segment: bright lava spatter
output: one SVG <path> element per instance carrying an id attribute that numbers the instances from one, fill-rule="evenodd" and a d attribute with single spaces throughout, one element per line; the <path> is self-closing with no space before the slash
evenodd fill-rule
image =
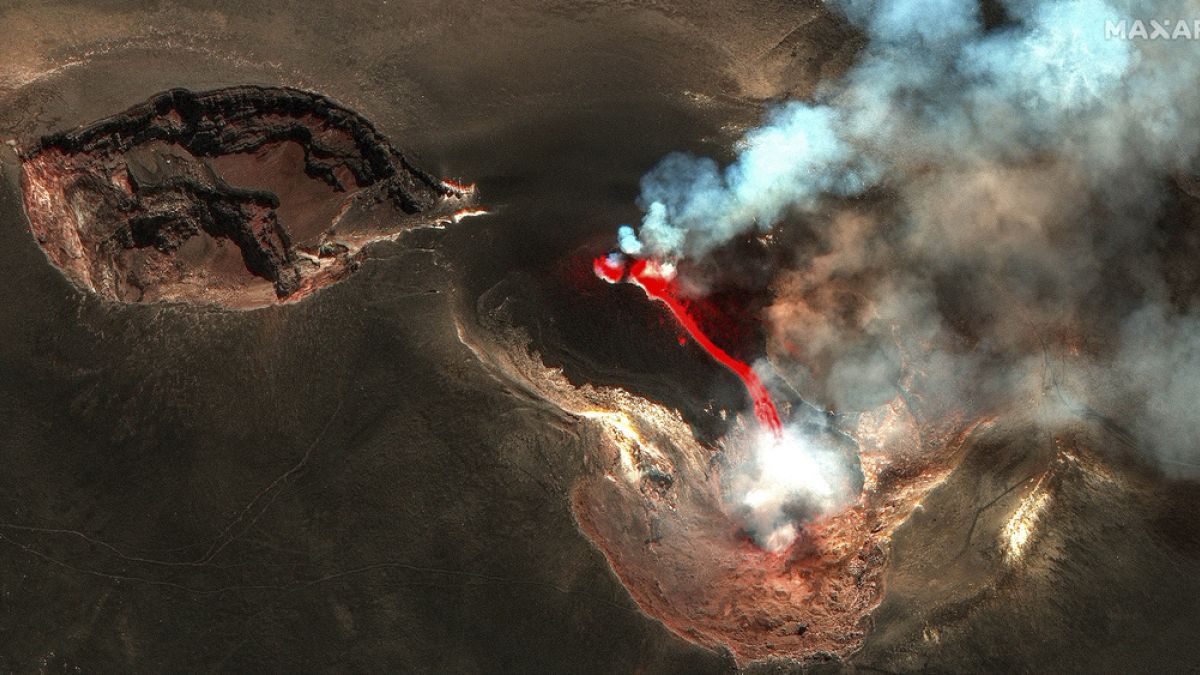
<path id="1" fill-rule="evenodd" d="M 751 367 L 730 355 L 709 339 L 678 298 L 672 274 L 666 272 L 660 264 L 646 259 L 635 259 L 627 266 L 624 257 L 618 254 L 597 257 L 592 265 L 597 276 L 611 283 L 617 283 L 627 279 L 644 290 L 651 299 L 659 301 L 666 305 L 676 320 L 693 340 L 711 356 L 741 379 L 754 403 L 754 410 L 757 420 L 778 438 L 782 436 L 782 425 L 776 408 L 765 386 Z"/>

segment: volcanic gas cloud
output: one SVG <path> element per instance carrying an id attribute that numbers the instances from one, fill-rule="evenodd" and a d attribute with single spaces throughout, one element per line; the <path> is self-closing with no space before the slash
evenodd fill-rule
<path id="1" fill-rule="evenodd" d="M 666 158 L 642 180 L 642 222 L 617 229 L 618 252 L 596 259 L 595 272 L 608 282 L 632 281 L 667 307 L 696 343 L 742 379 L 764 432 L 733 425 L 703 473 L 694 470 L 703 449 L 673 454 L 649 439 L 653 417 L 623 403 L 624 443 L 646 455 L 674 457 L 671 483 L 653 489 L 583 486 L 576 511 L 640 603 L 682 635 L 705 643 L 729 645 L 739 657 L 844 653 L 856 647 L 882 592 L 875 580 L 886 564 L 889 534 L 953 465 L 966 438 L 998 419 L 1019 414 L 1052 436 L 1080 417 L 1102 418 L 1126 432 L 1143 457 L 1171 473 L 1193 473 L 1200 436 L 1191 407 L 1200 386 L 1200 326 L 1195 305 L 1200 279 L 1193 264 L 1200 242 L 1188 235 L 1200 190 L 1193 174 L 1200 148 L 1200 64 L 1181 42 L 1113 38 L 1105 32 L 1109 21 L 1181 15 L 1182 6 L 1168 1 L 1003 0 L 999 2 L 832 0 L 826 4 L 869 38 L 856 63 L 806 100 L 768 106 L 765 124 L 744 135 L 730 164 L 679 153 Z M 753 369 L 712 343 L 687 311 L 674 273 L 696 275 L 687 288 L 717 288 L 763 262 L 732 255 L 749 239 L 771 251 L 766 358 Z M 828 415 L 780 420 L 767 387 L 785 387 Z M 634 513 L 634 503 L 653 513 L 650 543 L 635 541 L 604 515 Z M 1023 552 L 1036 538 L 1034 521 L 1017 515 Z M 854 447 L 824 451 L 840 436 Z M 706 580 L 700 589 L 681 575 Z"/>

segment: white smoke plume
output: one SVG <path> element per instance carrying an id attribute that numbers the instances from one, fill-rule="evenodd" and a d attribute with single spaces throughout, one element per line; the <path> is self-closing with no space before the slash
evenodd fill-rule
<path id="1" fill-rule="evenodd" d="M 816 433 L 792 425 L 785 428 L 780 437 L 760 432 L 751 439 L 746 458 L 737 464 L 725 481 L 726 499 L 732 506 L 735 515 L 762 548 L 772 551 L 783 550 L 794 541 L 798 533 L 796 524 L 821 513 L 834 511 L 852 501 L 857 491 L 852 469 L 846 463 L 845 451 L 834 444 L 832 436 Z"/>
<path id="2" fill-rule="evenodd" d="M 1190 128 L 1198 113 L 1187 110 L 1199 65 L 1179 44 L 1139 43 L 1106 37 L 1106 22 L 1129 16 L 1162 16 L 1167 3 L 1134 3 L 1119 9 L 1100 0 L 1067 0 L 1007 3 L 1013 25 L 985 31 L 976 5 L 958 0 L 843 1 L 829 3 L 865 30 L 872 41 L 858 64 L 841 82 L 828 83 L 819 103 L 790 102 L 769 113 L 765 124 L 742 138 L 738 160 L 722 170 L 712 159 L 678 154 L 669 156 L 643 179 L 641 200 L 646 213 L 636 233 L 624 229 L 620 242 L 627 253 L 663 256 L 699 256 L 745 231 L 771 228 L 791 210 L 810 210 L 820 205 L 820 196 L 853 194 L 879 183 L 907 182 L 921 169 L 973 172 L 997 163 L 1029 162 L 1047 155 L 1076 164 L 1094 184 L 1124 169 L 1154 165 L 1164 171 L 1187 165 L 1195 154 L 1197 140 Z"/>
<path id="3" fill-rule="evenodd" d="M 921 342 L 950 332 L 972 345 L 971 353 L 946 355 L 962 378 L 991 378 L 997 390 L 1024 386 L 1051 348 L 1079 354 L 1056 379 L 1076 388 L 1062 396 L 1114 418 L 1169 470 L 1192 475 L 1200 465 L 1200 313 L 1193 305 L 1200 288 L 1200 238 L 1186 232 L 1200 224 L 1200 215 L 1172 205 L 1190 199 L 1200 142 L 1200 39 L 1124 39 L 1108 29 L 1118 22 L 1200 20 L 1200 5 L 1186 0 L 996 0 L 986 6 L 962 0 L 830 0 L 826 5 L 861 29 L 869 39 L 856 64 L 836 81 L 824 82 L 813 101 L 781 104 L 739 142 L 736 160 L 724 168 L 709 158 L 669 155 L 642 182 L 640 226 L 621 228 L 618 245 L 628 254 L 674 259 L 703 257 L 739 237 L 776 228 L 805 228 L 817 243 L 804 245 L 796 265 L 775 279 L 776 301 L 767 314 L 773 354 L 799 344 L 796 360 L 775 359 L 780 374 L 822 405 L 840 411 L 863 410 L 895 395 L 899 366 L 894 350 L 898 339 Z"/>
<path id="4" fill-rule="evenodd" d="M 630 227 L 620 231 L 622 249 L 633 256 L 647 253 L 658 256 L 701 254 L 754 226 L 770 229 L 790 207 L 815 205 L 818 196 L 832 192 L 853 193 L 865 187 L 861 175 L 850 166 L 855 153 L 835 132 L 837 113 L 833 108 L 791 102 L 771 112 L 766 125 L 745 135 L 739 160 L 722 171 L 714 160 L 681 154 L 670 155 L 642 179 L 642 199 L 647 211 L 636 237 Z"/>

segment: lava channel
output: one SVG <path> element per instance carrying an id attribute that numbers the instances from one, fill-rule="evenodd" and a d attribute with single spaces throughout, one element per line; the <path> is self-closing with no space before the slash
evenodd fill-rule
<path id="1" fill-rule="evenodd" d="M 782 425 L 775 405 L 762 381 L 749 365 L 733 357 L 716 344 L 707 336 L 679 298 L 673 272 L 670 268 L 649 259 L 635 259 L 629 265 L 619 253 L 599 257 L 594 261 L 593 268 L 598 277 L 610 283 L 616 283 L 627 280 L 643 289 L 650 298 L 666 305 L 677 322 L 697 344 L 719 363 L 734 373 L 743 383 L 754 404 L 754 413 L 762 426 L 772 432 L 776 439 L 782 438 Z"/>

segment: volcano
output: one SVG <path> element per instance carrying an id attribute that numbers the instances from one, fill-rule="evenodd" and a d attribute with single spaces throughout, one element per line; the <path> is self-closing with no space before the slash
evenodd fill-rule
<path id="1" fill-rule="evenodd" d="M 1200 659 L 1193 628 L 1200 619 L 1200 430 L 1191 407 L 1200 391 L 1200 105 L 1194 40 L 1106 35 L 1105 22 L 1191 20 L 1166 3 L 1059 0 L 981 2 L 724 0 L 287 3 L 40 0 L 0 3 L 0 416 L 0 672 L 638 673 L 642 675 L 1189 672 Z"/>

